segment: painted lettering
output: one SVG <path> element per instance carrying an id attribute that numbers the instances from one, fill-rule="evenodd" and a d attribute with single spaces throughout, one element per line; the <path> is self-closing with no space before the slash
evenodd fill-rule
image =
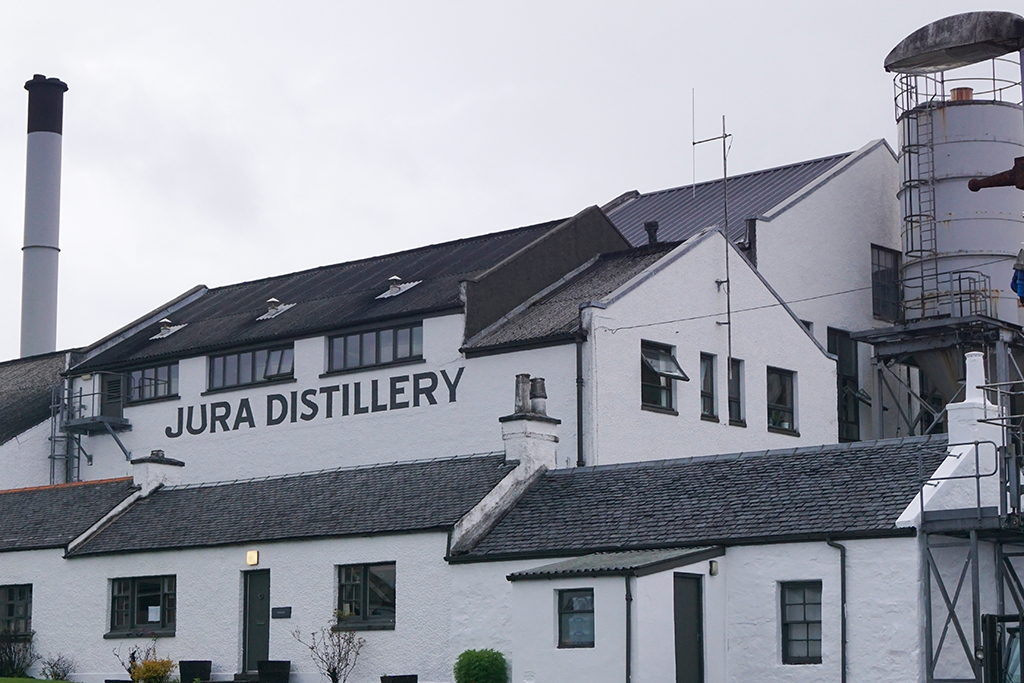
<path id="1" fill-rule="evenodd" d="M 198 428 L 193 428 L 193 418 L 194 406 L 189 406 L 187 412 L 187 424 L 186 422 L 187 431 L 192 435 L 197 435 L 202 433 L 206 430 L 207 424 L 207 419 L 206 404 L 202 404 L 198 407 L 200 408 L 201 423 Z"/>
<path id="2" fill-rule="evenodd" d="M 173 432 L 171 427 L 165 428 L 165 435 L 169 438 L 177 438 L 181 436 L 183 432 L 184 410 L 182 407 L 177 407 L 177 430 Z"/>
<path id="3" fill-rule="evenodd" d="M 436 405 L 437 402 L 432 393 L 437 389 L 438 382 L 437 375 L 432 372 L 427 372 L 423 373 L 418 373 L 413 375 L 413 405 L 418 407 L 420 404 L 420 397 L 425 396 L 430 405 Z M 427 386 L 420 386 L 423 380 L 429 381 Z"/>
<path id="4" fill-rule="evenodd" d="M 464 367 L 459 367 L 456 373 L 454 380 L 450 379 L 445 369 L 440 370 L 443 379 L 448 387 L 449 395 L 449 402 L 456 402 L 456 391 L 464 370 Z"/>
<path id="5" fill-rule="evenodd" d="M 254 420 L 252 411 L 249 400 L 248 398 L 242 398 L 239 403 L 237 414 L 232 429 L 237 430 L 243 422 L 250 428 L 255 428 L 256 425 Z"/>
<path id="6" fill-rule="evenodd" d="M 353 414 L 364 414 L 369 412 L 369 406 L 361 406 L 360 402 L 361 400 L 361 384 L 358 382 L 353 382 Z"/>
<path id="7" fill-rule="evenodd" d="M 217 424 L 221 425 L 222 431 L 227 432 L 229 429 L 227 421 L 231 414 L 231 405 L 227 402 L 215 402 L 210 405 L 210 433 L 216 433 Z"/>
<path id="8" fill-rule="evenodd" d="M 330 385 L 332 386 L 322 387 L 319 389 L 319 393 L 326 395 L 325 414 L 325 418 L 333 418 L 333 395 L 340 390 L 339 385 Z"/>
<path id="9" fill-rule="evenodd" d="M 409 382 L 409 375 L 403 375 L 401 376 L 394 376 L 390 378 L 390 409 L 395 410 L 409 407 L 409 400 L 401 401 L 397 400 L 405 394 L 405 388 L 399 385 L 404 384 Z"/>
<path id="10" fill-rule="evenodd" d="M 349 415 L 349 384 L 342 384 L 342 416 L 346 416 Z"/>
<path id="11" fill-rule="evenodd" d="M 378 380 L 371 380 L 371 403 L 372 411 L 375 412 L 386 411 L 388 407 L 387 403 L 380 404 L 378 401 Z"/>
<path id="12" fill-rule="evenodd" d="M 287 399 L 284 395 L 278 394 L 271 394 L 267 396 L 267 417 L 266 422 L 267 426 L 277 425 L 283 422 L 287 418 L 288 403 Z M 280 415 L 275 415 L 274 405 L 279 407 L 280 411 Z"/>
<path id="13" fill-rule="evenodd" d="M 304 421 L 309 421 L 314 419 L 317 415 L 319 410 L 319 405 L 312 399 L 317 395 L 317 390 L 313 389 L 306 389 L 301 394 L 301 399 L 303 406 L 307 408 L 309 412 L 303 412 L 299 417 Z"/>
<path id="14" fill-rule="evenodd" d="M 289 393 L 291 397 L 290 408 L 290 422 L 294 424 L 297 420 L 298 391 L 293 391 Z"/>

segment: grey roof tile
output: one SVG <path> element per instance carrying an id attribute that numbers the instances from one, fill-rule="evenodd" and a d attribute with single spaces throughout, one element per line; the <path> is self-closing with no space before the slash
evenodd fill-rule
<path id="1" fill-rule="evenodd" d="M 647 243 L 647 234 L 643 227 L 645 221 L 657 220 L 659 224 L 659 239 L 670 241 L 684 241 L 709 226 L 724 226 L 723 184 L 721 180 L 707 182 L 643 194 L 609 209 L 606 214 L 627 239 L 636 246 Z M 730 177 L 728 181 L 729 236 L 732 241 L 741 241 L 745 233 L 745 219 L 760 216 L 850 156 L 851 152 Z"/>
<path id="2" fill-rule="evenodd" d="M 138 502 L 70 554 L 76 555 L 157 550 L 307 538 L 407 532 L 451 527 L 513 468 L 505 462 L 503 453 L 352 468 L 225 483 L 183 486 L 161 489 Z"/>
<path id="3" fill-rule="evenodd" d="M 932 472 L 946 455 L 945 435 L 828 446 L 797 453 L 792 450 L 740 454 L 737 458 L 701 457 L 551 471 L 545 474 L 466 557 L 470 558 L 528 555 L 546 555 L 736 543 L 807 535 L 884 533 L 895 531 L 895 521 L 917 493 L 919 458 L 926 472 Z"/>
<path id="4" fill-rule="evenodd" d="M 60 374 L 64 369 L 64 351 L 0 363 L 0 445 L 49 418 L 51 398 L 51 386 L 60 382 Z"/>
<path id="5" fill-rule="evenodd" d="M 0 552 L 62 547 L 84 532 L 135 490 L 131 478 L 117 479 L 33 488 L 0 491 Z"/>

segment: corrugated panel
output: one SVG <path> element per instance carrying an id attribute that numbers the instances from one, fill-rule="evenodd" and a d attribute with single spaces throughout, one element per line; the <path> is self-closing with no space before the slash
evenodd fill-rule
<path id="1" fill-rule="evenodd" d="M 714 548 L 710 546 L 697 546 L 699 547 L 596 553 L 509 574 L 510 579 L 553 577 L 561 575 L 572 575 L 600 573 L 628 572 L 652 565 L 684 559 L 689 556 L 700 555 Z"/>
<path id="2" fill-rule="evenodd" d="M 0 363 L 0 445 L 50 417 L 50 387 L 61 381 L 60 374 L 64 369 L 64 351 Z"/>
<path id="3" fill-rule="evenodd" d="M 659 220 L 659 239 L 667 241 L 684 241 L 706 227 L 724 226 L 723 182 L 719 180 L 697 184 L 681 187 L 644 194 L 610 210 L 607 215 L 631 243 L 637 246 L 647 244 L 647 235 L 643 228 L 644 221 Z M 756 217 L 800 190 L 813 180 L 837 165 L 853 153 L 847 153 L 728 178 L 729 236 L 734 241 L 743 239 L 746 218 Z"/>

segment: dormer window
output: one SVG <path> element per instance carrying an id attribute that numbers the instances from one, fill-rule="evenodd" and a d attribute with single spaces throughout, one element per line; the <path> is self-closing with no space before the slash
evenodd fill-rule
<path id="1" fill-rule="evenodd" d="M 227 354 L 209 357 L 209 390 L 221 389 L 292 378 L 294 374 L 294 352 L 291 345 Z"/>

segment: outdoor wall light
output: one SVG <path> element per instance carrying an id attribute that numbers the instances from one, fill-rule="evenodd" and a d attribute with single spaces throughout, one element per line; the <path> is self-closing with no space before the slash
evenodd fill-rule
<path id="1" fill-rule="evenodd" d="M 709 574 L 712 576 L 717 576 L 719 572 L 719 565 L 717 560 L 709 560 Z"/>
<path id="2" fill-rule="evenodd" d="M 251 550 L 246 552 L 246 564 L 250 566 L 254 566 L 258 565 L 259 561 L 259 550 Z"/>

